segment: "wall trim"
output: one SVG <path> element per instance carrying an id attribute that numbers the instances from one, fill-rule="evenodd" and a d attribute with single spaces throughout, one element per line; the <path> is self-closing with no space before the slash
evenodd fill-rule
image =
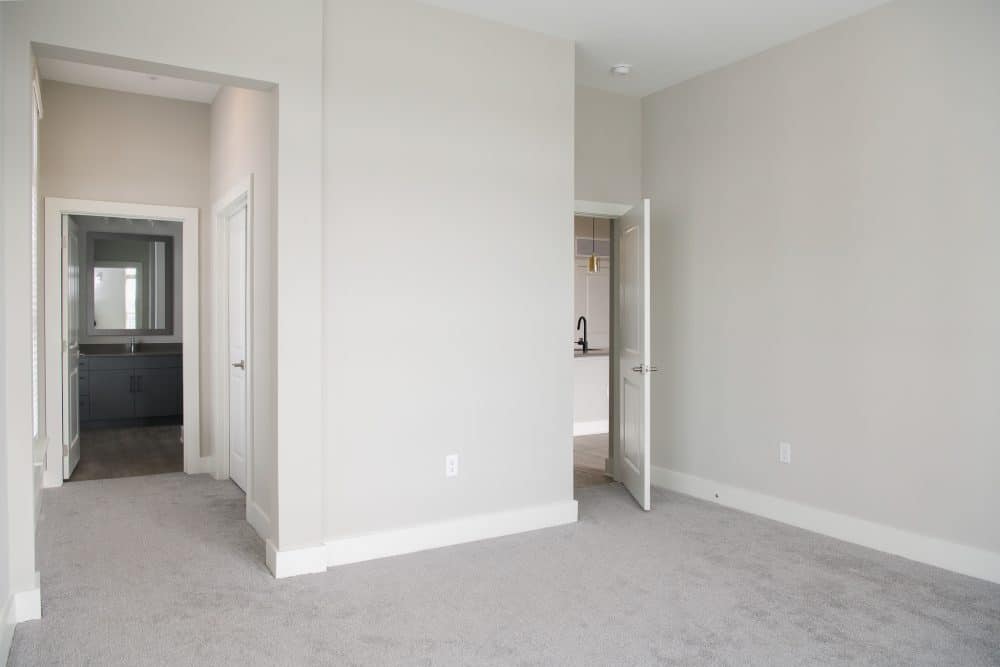
<path id="1" fill-rule="evenodd" d="M 603 420 L 586 421 L 578 422 L 574 422 L 573 427 L 573 436 L 583 435 L 604 434 L 609 433 L 609 420 L 605 419 Z"/>
<path id="2" fill-rule="evenodd" d="M 1000 554 L 920 534 L 776 497 L 657 466 L 651 468 L 653 485 L 750 513 L 855 544 L 980 579 L 1000 584 Z"/>
<path id="3" fill-rule="evenodd" d="M 574 207 L 574 214 L 580 216 L 613 219 L 619 219 L 631 210 L 633 206 L 628 204 L 582 200 L 575 200 Z"/>
<path id="4" fill-rule="evenodd" d="M 326 542 L 326 561 L 329 566 L 336 566 L 509 535 L 576 522 L 578 518 L 577 500 L 569 500 L 560 502 L 514 510 L 472 516 L 370 534 L 332 539 Z"/>
<path id="5" fill-rule="evenodd" d="M 260 507 L 255 501 L 248 499 L 246 506 L 246 520 L 254 529 L 262 539 L 269 540 L 271 536 L 271 521 L 269 516 Z"/>
<path id="6" fill-rule="evenodd" d="M 213 474 L 216 466 L 214 456 L 199 456 L 191 460 L 186 466 L 185 473 L 188 474 Z"/>
<path id="7" fill-rule="evenodd" d="M 7 663 L 12 646 L 14 632 L 16 623 L 15 618 L 15 599 L 12 594 L 7 599 L 4 605 L 0 619 L 0 660 L 5 664 Z"/>
<path id="8" fill-rule="evenodd" d="M 354 563 L 537 530 L 577 522 L 578 508 L 576 499 L 554 503 L 507 511 L 472 516 L 363 535 L 331 539 L 322 545 L 289 550 L 279 551 L 270 539 L 266 540 L 266 564 L 276 579 L 322 572 L 329 567 Z"/>
<path id="9" fill-rule="evenodd" d="M 266 542 L 266 564 L 268 568 L 277 579 L 300 575 L 324 572 L 327 568 L 325 547 L 322 545 L 279 551 L 269 538 Z"/>
<path id="10" fill-rule="evenodd" d="M 13 619 L 15 623 L 40 619 L 41 615 L 40 577 L 38 572 L 35 572 L 34 580 L 35 586 L 31 589 L 14 594 L 13 598 L 14 614 Z"/>

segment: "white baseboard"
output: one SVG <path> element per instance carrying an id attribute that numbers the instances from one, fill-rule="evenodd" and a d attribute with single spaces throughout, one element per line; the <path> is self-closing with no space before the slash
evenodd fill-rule
<path id="1" fill-rule="evenodd" d="M 262 539 L 269 540 L 273 537 L 271 533 L 271 521 L 268 515 L 261 509 L 257 503 L 250 499 L 247 499 L 246 510 L 246 520 L 254 529 Z"/>
<path id="2" fill-rule="evenodd" d="M 652 483 L 656 486 L 706 500 L 842 540 L 984 580 L 1000 583 L 1000 554 L 915 533 L 851 516 L 841 514 L 656 466 L 652 466 Z"/>
<path id="3" fill-rule="evenodd" d="M 11 650 L 16 621 L 15 620 L 15 596 L 9 596 L 4 605 L 0 619 L 0 662 L 6 664 Z"/>
<path id="4" fill-rule="evenodd" d="M 519 533 L 576 522 L 578 518 L 577 501 L 569 500 L 552 504 L 468 517 L 364 535 L 332 539 L 326 543 L 326 563 L 331 566 L 347 564 Z"/>
<path id="5" fill-rule="evenodd" d="M 215 471 L 214 457 L 210 456 L 200 456 L 189 462 L 185 461 L 185 468 L 184 472 L 188 474 L 202 474 L 209 473 L 214 475 Z"/>
<path id="6" fill-rule="evenodd" d="M 278 551 L 271 540 L 266 541 L 266 565 L 277 579 L 326 571 L 327 567 L 341 565 L 525 532 L 575 522 L 578 517 L 577 501 L 570 500 L 552 504 L 462 518 L 359 536 L 332 539 L 320 546 Z"/>
<path id="7" fill-rule="evenodd" d="M 573 431 L 574 436 L 609 433 L 609 420 L 600 420 L 581 422 L 574 422 Z"/>
<path id="8" fill-rule="evenodd" d="M 41 603 L 40 588 L 38 585 L 38 576 L 36 572 L 36 587 L 27 591 L 18 592 L 14 596 L 14 619 L 15 623 L 40 619 L 41 617 Z"/>
<path id="9" fill-rule="evenodd" d="M 282 551 L 278 551 L 272 541 L 269 538 L 266 542 L 266 565 L 275 577 L 279 579 L 294 576 L 324 572 L 327 568 L 325 547 L 323 545 Z"/>

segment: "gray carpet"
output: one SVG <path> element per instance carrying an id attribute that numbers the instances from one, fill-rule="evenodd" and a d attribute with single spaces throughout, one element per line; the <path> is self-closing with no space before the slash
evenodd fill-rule
<path id="1" fill-rule="evenodd" d="M 11 657 L 12 665 L 161 665 L 452 664 L 627 665 L 668 664 L 794 665 L 815 664 L 938 665 L 1000 665 L 1000 587 L 857 547 L 679 495 L 655 492 L 653 513 L 641 513 L 618 484 L 579 489 L 581 521 L 575 525 L 338 568 L 324 573 L 275 582 L 263 568 L 263 545 L 242 518 L 244 497 L 231 483 L 171 474 L 76 483 L 46 491 L 39 537 L 44 619 L 18 625 Z"/>

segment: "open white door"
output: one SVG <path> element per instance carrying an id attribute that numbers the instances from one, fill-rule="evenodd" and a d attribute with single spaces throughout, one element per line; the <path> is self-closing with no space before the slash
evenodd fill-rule
<path id="1" fill-rule="evenodd" d="M 618 437 L 619 451 L 615 454 L 616 476 L 630 492 L 644 510 L 650 510 L 650 372 L 656 370 L 650 359 L 650 228 L 651 203 L 649 199 L 644 199 L 615 223 L 618 250 L 619 280 L 615 314 L 618 333 L 614 352 L 617 356 Z"/>
<path id="2" fill-rule="evenodd" d="M 246 326 L 246 260 L 247 206 L 245 202 L 227 215 L 226 224 L 228 235 L 228 260 L 229 282 L 228 286 L 229 378 L 229 473 L 232 480 L 245 492 L 247 483 L 247 437 Z"/>
<path id="3" fill-rule="evenodd" d="M 69 480 L 80 458 L 79 403 L 79 318 L 80 283 L 79 238 L 77 223 L 68 216 L 63 216 L 62 235 L 62 295 L 63 427 L 63 478 Z"/>

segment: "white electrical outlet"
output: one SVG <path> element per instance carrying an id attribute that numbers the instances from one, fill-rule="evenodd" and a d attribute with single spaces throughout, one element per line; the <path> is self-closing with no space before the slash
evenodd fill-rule
<path id="1" fill-rule="evenodd" d="M 787 442 L 779 442 L 779 462 L 783 464 L 790 464 L 791 460 L 791 444 Z"/>
<path id="2" fill-rule="evenodd" d="M 458 455 L 456 454 L 446 455 L 445 473 L 447 477 L 454 477 L 458 475 Z"/>

